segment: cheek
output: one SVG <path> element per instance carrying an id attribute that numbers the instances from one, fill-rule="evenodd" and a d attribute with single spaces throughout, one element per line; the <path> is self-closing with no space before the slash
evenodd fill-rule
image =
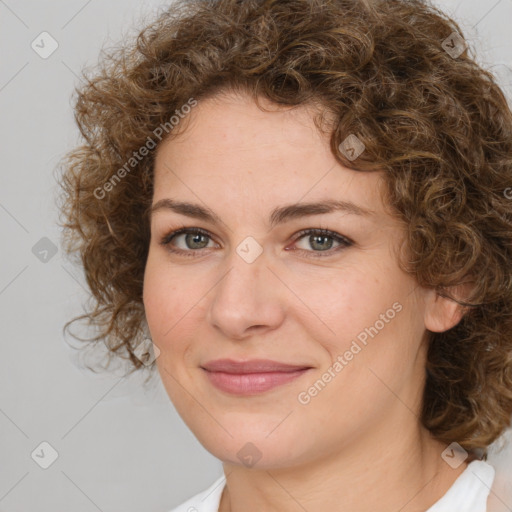
<path id="1" fill-rule="evenodd" d="M 302 319 L 310 318 L 309 325 L 321 338 L 337 340 L 348 339 L 376 321 L 383 312 L 391 306 L 394 301 L 390 299 L 397 294 L 389 291 L 390 285 L 376 279 L 374 274 L 368 269 L 345 269 L 332 274 L 325 279 L 303 279 L 300 283 L 296 281 L 294 290 L 302 305 L 298 304 L 297 315 L 303 311 Z"/>
<path id="2" fill-rule="evenodd" d="M 165 265 L 157 263 L 154 258 L 148 257 L 148 261 L 146 267 L 144 276 L 143 299 L 147 322 L 154 341 L 161 349 L 165 347 L 176 329 L 175 325 L 178 319 L 184 315 L 183 309 L 184 303 L 180 286 L 165 268 Z"/>
<path id="3" fill-rule="evenodd" d="M 196 332 L 205 313 L 204 308 L 205 300 L 204 296 L 208 289 L 197 276 L 197 271 L 195 276 L 179 267 L 169 265 L 167 261 L 159 255 L 152 258 L 150 254 L 145 270 L 143 295 L 146 317 L 152 340 L 160 350 L 160 355 L 157 359 L 157 365 L 167 388 L 172 387 L 174 382 L 163 370 L 165 368 L 169 373 L 182 375 L 197 364 L 193 341 L 198 339 Z"/>
<path id="4" fill-rule="evenodd" d="M 149 257 L 144 277 L 143 295 L 147 321 L 153 341 L 161 351 L 155 362 L 163 385 L 170 399 L 187 425 L 199 436 L 200 432 L 195 431 L 197 417 L 203 418 L 204 412 L 192 397 L 200 394 L 194 390 L 194 381 L 197 363 L 192 350 L 193 330 L 197 324 L 198 304 L 194 307 L 199 300 L 193 292 L 187 294 L 187 290 L 195 290 L 194 286 L 190 286 L 188 278 L 174 269 L 170 269 L 166 262 L 157 262 Z"/>
<path id="5" fill-rule="evenodd" d="M 392 271 L 375 273 L 369 271 L 346 274 L 344 279 L 334 279 L 327 285 L 308 290 L 307 303 L 316 315 L 307 314 L 311 318 L 310 329 L 312 337 L 321 340 L 324 348 L 329 354 L 331 361 L 347 353 L 347 359 L 358 359 L 363 360 L 377 358 L 385 355 L 389 359 L 388 346 L 399 347 L 405 343 L 414 342 L 412 338 L 419 334 L 414 305 L 411 301 L 411 291 L 414 287 L 414 283 L 404 276 Z M 392 350 L 392 358 L 397 354 Z"/>
<path id="6" fill-rule="evenodd" d="M 172 402 L 179 403 L 180 399 L 180 387 L 176 380 L 183 381 L 181 374 L 185 369 L 186 365 L 184 361 L 187 353 L 187 337 L 184 331 L 188 317 L 193 311 L 186 312 L 191 308 L 187 306 L 176 279 L 171 278 L 170 273 L 165 271 L 165 265 L 156 265 L 148 258 L 144 279 L 143 295 L 144 305 L 147 322 L 153 343 L 159 348 L 160 352 L 159 356 L 156 360 L 156 365 L 165 388 Z"/>

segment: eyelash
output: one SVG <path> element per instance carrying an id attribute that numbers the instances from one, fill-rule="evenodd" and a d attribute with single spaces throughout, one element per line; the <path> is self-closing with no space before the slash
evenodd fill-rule
<path id="1" fill-rule="evenodd" d="M 353 241 L 339 234 L 329 230 L 320 228 L 306 229 L 296 234 L 293 244 L 308 235 L 316 235 L 327 236 L 334 239 L 341 244 L 339 247 L 325 251 L 309 251 L 302 249 L 296 249 L 302 253 L 308 253 L 308 257 L 319 258 L 331 256 L 341 250 L 353 245 Z M 181 234 L 187 234 L 204 235 L 211 239 L 211 235 L 206 231 L 200 228 L 191 228 L 183 227 L 165 235 L 161 240 L 160 244 L 166 247 L 169 252 L 178 254 L 187 257 L 199 257 L 193 254 L 201 251 L 203 249 L 192 249 L 188 250 L 176 249 L 171 248 L 170 243 L 174 238 Z"/>

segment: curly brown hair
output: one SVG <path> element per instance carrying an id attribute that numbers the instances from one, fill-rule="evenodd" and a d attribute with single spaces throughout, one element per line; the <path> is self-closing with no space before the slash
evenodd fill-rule
<path id="1" fill-rule="evenodd" d="M 85 319 L 98 330 L 96 336 L 80 341 L 105 342 L 109 352 L 132 362 L 132 372 L 144 365 L 134 354 L 146 321 L 142 300 L 143 280 L 150 236 L 148 212 L 152 198 L 154 152 L 140 149 L 158 145 L 165 125 L 165 137 L 172 137 L 170 118 L 184 105 L 229 90 L 243 91 L 281 105 L 319 104 L 335 119 L 330 132 L 331 151 L 342 165 L 361 172 L 385 171 L 387 203 L 407 227 L 407 255 L 401 264 L 419 283 L 466 306 L 468 311 L 454 328 L 442 333 L 430 332 L 426 382 L 421 422 L 437 439 L 487 454 L 487 448 L 512 422 L 512 202 L 505 192 L 512 186 L 512 112 L 493 75 L 476 63 L 458 25 L 438 9 L 421 0 L 241 0 L 181 0 L 160 13 L 131 41 L 104 51 L 92 77 L 76 89 L 75 118 L 85 143 L 66 155 L 60 183 L 62 187 L 63 244 L 68 253 L 79 255 L 95 305 L 90 311 L 66 324 Z M 356 134 L 367 148 L 357 160 L 348 160 L 338 146 L 349 134 Z M 462 300 L 448 294 L 449 288 L 471 282 L 471 294 Z"/>

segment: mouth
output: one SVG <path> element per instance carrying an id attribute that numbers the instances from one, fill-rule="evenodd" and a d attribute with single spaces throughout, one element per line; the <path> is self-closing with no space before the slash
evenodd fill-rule
<path id="1" fill-rule="evenodd" d="M 212 361 L 201 366 L 211 384 L 221 391 L 236 395 L 250 395 L 259 394 L 281 386 L 294 380 L 308 372 L 313 367 L 305 365 L 294 365 L 267 360 L 236 361 L 227 359 Z"/>

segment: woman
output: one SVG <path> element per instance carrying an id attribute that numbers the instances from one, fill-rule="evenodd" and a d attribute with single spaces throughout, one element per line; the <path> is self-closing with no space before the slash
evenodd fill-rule
<path id="1" fill-rule="evenodd" d="M 491 509 L 494 469 L 486 460 L 488 446 L 508 428 L 512 412 L 512 282 L 510 268 L 512 233 L 511 203 L 506 191 L 512 184 L 512 116 L 504 95 L 491 76 L 470 58 L 459 26 L 422 1 L 283 0 L 192 0 L 175 4 L 141 32 L 136 43 L 106 56 L 77 98 L 76 118 L 85 142 L 65 160 L 63 213 L 68 251 L 80 254 L 97 307 L 85 315 L 101 332 L 91 340 L 106 342 L 113 355 L 130 358 L 134 371 L 154 362 L 173 405 L 204 447 L 223 462 L 225 476 L 173 511 L 222 512 L 319 510 L 378 511 L 480 512 Z"/>

